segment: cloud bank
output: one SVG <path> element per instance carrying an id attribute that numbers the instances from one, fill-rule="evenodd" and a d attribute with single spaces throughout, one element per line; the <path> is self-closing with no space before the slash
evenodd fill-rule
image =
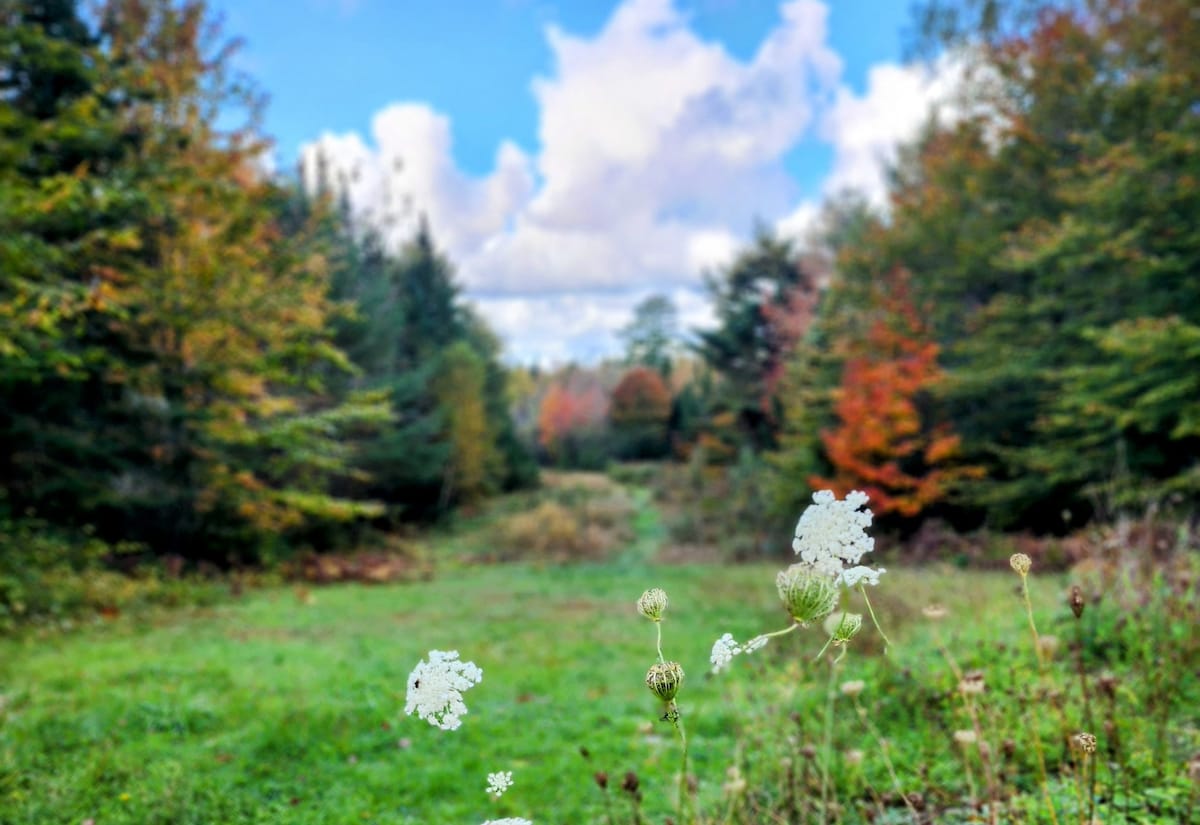
<path id="1" fill-rule="evenodd" d="M 897 142 L 911 136 L 923 120 L 929 101 L 944 93 L 945 81 L 916 68 L 882 64 L 871 69 L 865 94 L 859 97 L 841 83 L 842 61 L 828 43 L 827 6 L 815 0 L 794 0 L 781 6 L 779 19 L 748 60 L 737 60 L 719 43 L 702 39 L 670 0 L 626 0 L 593 38 L 578 37 L 553 26 L 546 29 L 553 70 L 531 82 L 539 113 L 538 146 L 534 155 L 507 141 L 498 146 L 492 170 L 479 178 L 462 173 L 453 160 L 449 119 L 421 102 L 394 103 L 373 116 L 370 143 L 357 134 L 326 134 L 301 150 L 307 180 L 315 180 L 319 154 L 324 157 L 331 184 L 345 190 L 355 216 L 382 228 L 393 243 L 410 236 L 419 214 L 426 215 L 438 243 L 454 261 L 465 289 L 507 344 L 510 359 L 521 361 L 593 360 L 616 351 L 612 333 L 628 321 L 633 304 L 650 292 L 667 292 L 677 301 L 684 324 L 704 323 L 710 313 L 699 290 L 703 270 L 727 263 L 760 218 L 799 236 L 816 216 L 818 205 L 801 199 L 798 183 L 786 168 L 785 157 L 807 138 L 830 142 L 835 161 L 824 187 L 826 194 L 852 185 L 879 202 L 884 196 L 883 171 Z"/>

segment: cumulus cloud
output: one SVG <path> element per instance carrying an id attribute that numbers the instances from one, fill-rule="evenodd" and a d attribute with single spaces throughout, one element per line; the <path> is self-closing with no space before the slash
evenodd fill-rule
<path id="1" fill-rule="evenodd" d="M 633 307 L 652 292 L 644 289 L 626 291 L 577 292 L 519 295 L 476 295 L 473 300 L 493 328 L 508 344 L 507 355 L 513 362 L 551 366 L 573 360 L 584 362 L 595 361 L 615 353 L 617 344 L 615 333 L 629 323 L 633 315 Z M 712 307 L 705 295 L 695 288 L 681 287 L 664 292 L 676 306 L 681 329 L 709 328 L 713 323 Z"/>
<path id="2" fill-rule="evenodd" d="M 493 171 L 484 178 L 469 177 L 456 168 L 452 155 L 451 132 L 448 119 L 424 104 L 408 103 L 390 105 L 376 114 L 372 121 L 373 146 L 368 146 L 357 133 L 324 136 L 300 150 L 305 179 L 314 186 L 320 174 L 319 165 L 326 165 L 328 185 L 346 194 L 356 218 L 385 228 L 394 241 L 410 237 L 421 213 L 432 223 L 438 241 L 455 256 L 474 252 L 504 229 L 511 217 L 525 205 L 535 189 L 531 161 L 515 144 L 506 141 L 498 148 Z"/>
<path id="3" fill-rule="evenodd" d="M 786 210 L 797 188 L 781 159 L 811 125 L 821 101 L 831 96 L 841 69 L 840 60 L 826 42 L 826 7 L 812 0 L 797 0 L 781 7 L 781 19 L 748 61 L 737 61 L 720 44 L 703 41 L 669 0 L 631 0 L 618 9 L 599 35 L 580 39 L 551 26 L 546 33 L 554 59 L 553 75 L 535 80 L 533 89 L 541 111 L 537 168 L 543 185 L 510 229 L 463 266 L 468 284 L 502 290 L 606 288 L 647 282 L 671 285 L 697 284 L 701 267 L 724 264 L 756 216 Z"/>
<path id="4" fill-rule="evenodd" d="M 951 59 L 942 59 L 931 65 L 921 64 L 900 65 L 891 63 L 879 64 L 869 69 L 866 93 L 860 96 L 843 86 L 839 89 L 834 103 L 822 118 L 819 134 L 835 148 L 834 165 L 823 187 L 828 195 L 847 189 L 857 189 L 877 204 L 883 204 L 886 193 L 886 168 L 895 162 L 897 146 L 915 137 L 930 115 L 931 107 L 937 105 L 945 117 L 954 117 L 953 93 L 962 78 L 962 64 Z"/>
<path id="5" fill-rule="evenodd" d="M 582 38 L 550 25 L 545 31 L 553 68 L 531 84 L 539 109 L 538 147 L 532 155 L 508 141 L 498 147 L 492 169 L 484 176 L 467 176 L 454 164 L 449 119 L 422 103 L 393 104 L 374 115 L 370 144 L 357 134 L 327 134 L 301 150 L 306 179 L 315 182 L 321 156 L 332 185 L 345 192 L 357 217 L 381 228 L 394 244 L 410 236 L 419 214 L 428 219 L 438 243 L 457 265 L 461 281 L 519 361 L 599 357 L 616 350 L 614 332 L 627 322 L 635 302 L 652 290 L 676 297 L 685 326 L 712 318 L 698 289 L 702 272 L 728 263 L 758 220 L 768 220 L 782 233 L 801 238 L 819 213 L 816 202 L 803 198 L 783 159 L 807 136 L 815 134 L 835 146 L 835 161 L 825 192 L 855 185 L 877 200 L 883 193 L 882 169 L 898 140 L 912 136 L 946 81 L 915 68 L 886 65 L 874 68 L 862 97 L 839 85 L 843 63 L 827 41 L 827 6 L 817 0 L 792 0 L 780 6 L 778 22 L 744 61 L 697 34 L 671 0 L 625 0 L 596 35 Z"/>

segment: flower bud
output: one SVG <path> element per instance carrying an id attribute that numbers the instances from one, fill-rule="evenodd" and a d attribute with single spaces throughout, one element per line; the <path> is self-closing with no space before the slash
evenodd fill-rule
<path id="1" fill-rule="evenodd" d="M 657 588 L 651 588 L 644 592 L 637 602 L 637 608 L 639 613 L 652 621 L 657 622 L 661 621 L 668 604 L 668 597 L 664 590 Z"/>
<path id="2" fill-rule="evenodd" d="M 830 635 L 833 645 L 844 645 L 861 629 L 863 621 L 862 614 L 842 612 L 831 614 L 825 621 L 823 625 L 824 630 Z"/>
<path id="3" fill-rule="evenodd" d="M 838 596 L 837 587 L 833 580 L 816 572 L 809 565 L 795 564 L 777 574 L 777 589 L 780 597 L 792 618 L 803 626 L 820 620 L 829 615 L 835 608 Z"/>
<path id="4" fill-rule="evenodd" d="M 948 612 L 945 607 L 937 604 L 931 604 L 922 609 L 923 615 L 932 621 L 939 621 L 945 618 Z"/>
<path id="5" fill-rule="evenodd" d="M 1079 585 L 1073 585 L 1071 589 L 1068 602 L 1071 609 L 1076 618 L 1081 618 L 1085 605 L 1085 601 L 1082 590 Z"/>
<path id="6" fill-rule="evenodd" d="M 676 662 L 666 662 L 653 664 L 646 674 L 646 683 L 648 688 L 664 702 L 673 702 L 683 682 L 684 672 L 681 666 Z"/>
<path id="7" fill-rule="evenodd" d="M 1028 574 L 1032 566 L 1032 562 L 1029 556 L 1024 553 L 1015 553 L 1010 558 L 1010 565 L 1014 571 L 1023 577 Z"/>
<path id="8" fill-rule="evenodd" d="M 841 683 L 840 690 L 842 694 L 852 698 L 857 696 L 862 693 L 865 688 L 865 683 L 861 680 L 854 680 Z"/>

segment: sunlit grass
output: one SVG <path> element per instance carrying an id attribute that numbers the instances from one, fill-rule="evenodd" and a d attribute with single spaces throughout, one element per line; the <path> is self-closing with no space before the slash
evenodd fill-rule
<path id="1" fill-rule="evenodd" d="M 592 773 L 637 771 L 652 816 L 670 811 L 676 756 L 669 726 L 655 722 L 657 707 L 641 681 L 654 656 L 653 632 L 632 605 L 645 586 L 663 585 L 672 595 L 664 645 L 689 673 L 679 706 L 687 716 L 701 800 L 716 801 L 727 767 L 741 756 L 743 768 L 762 771 L 764 754 L 743 754 L 757 737 L 820 705 L 822 674 L 806 661 L 821 640 L 798 636 L 738 661 L 730 673 L 707 677 L 709 647 L 723 631 L 744 639 L 780 620 L 773 584 L 774 567 L 650 567 L 620 564 L 545 568 L 514 566 L 474 568 L 426 584 L 319 589 L 310 605 L 287 589 L 259 592 L 221 608 L 177 614 L 152 627 L 119 622 L 100 632 L 0 646 L 3 705 L 0 715 L 0 820 L 16 822 L 346 822 L 474 822 L 505 815 L 532 815 L 541 822 L 592 822 L 603 808 Z M 1017 642 L 1025 628 L 1011 574 L 890 573 L 881 617 L 897 645 L 887 658 L 852 653 L 842 668 L 846 678 L 865 677 L 871 691 L 884 684 L 882 720 L 919 719 L 920 691 L 907 695 L 889 692 L 940 666 L 919 608 L 932 600 L 942 601 L 958 619 L 949 629 L 970 663 L 993 656 L 980 640 L 991 635 Z M 431 648 L 456 649 L 483 668 L 484 682 L 467 695 L 470 712 L 457 732 L 443 732 L 402 714 L 406 678 L 413 665 Z M 516 785 L 497 803 L 483 793 L 487 772 L 512 769 Z M 897 750 L 920 750 L 919 731 L 884 731 L 903 740 Z M 1050 595 L 1056 584 L 1035 579 L 1035 595 Z"/>

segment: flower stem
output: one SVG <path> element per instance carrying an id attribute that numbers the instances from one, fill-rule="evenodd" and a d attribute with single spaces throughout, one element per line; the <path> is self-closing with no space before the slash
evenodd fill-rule
<path id="1" fill-rule="evenodd" d="M 682 747 L 682 764 L 679 782 L 679 801 L 678 814 L 682 823 L 686 824 L 692 820 L 684 814 L 690 810 L 690 798 L 687 791 L 688 763 L 688 743 L 681 717 L 676 713 L 673 717 L 673 725 L 680 738 Z"/>
<path id="2" fill-rule="evenodd" d="M 1032 718 L 1029 725 L 1039 768 L 1043 793 L 1051 820 L 1054 825 L 1058 825 L 1057 813 L 1049 788 L 1047 770 L 1040 737 Z M 1045 671 L 1045 662 L 1039 635 L 1037 630 L 1029 592 L 1026 574 L 1021 574 L 1022 592 L 1029 626 L 1033 640 L 1036 657 L 1038 665 L 1039 680 L 1044 679 Z"/>
<path id="3" fill-rule="evenodd" d="M 891 642 L 881 627 L 874 612 L 866 590 L 865 585 L 860 584 L 859 588 L 863 596 L 869 614 L 876 629 L 884 641 L 885 645 L 884 654 L 886 655 L 887 651 L 891 646 Z"/>
<path id="4" fill-rule="evenodd" d="M 834 708 L 836 694 L 836 682 L 838 665 L 840 657 L 830 660 L 830 676 L 827 695 L 824 729 L 823 756 L 821 770 L 821 797 L 822 809 L 821 814 L 823 822 L 829 822 L 829 777 L 833 746 L 833 730 Z"/>
<path id="5" fill-rule="evenodd" d="M 662 638 L 661 623 L 660 621 L 655 623 L 657 634 L 657 640 L 656 644 L 658 657 L 660 663 L 665 663 L 665 659 L 663 655 L 661 644 Z"/>

